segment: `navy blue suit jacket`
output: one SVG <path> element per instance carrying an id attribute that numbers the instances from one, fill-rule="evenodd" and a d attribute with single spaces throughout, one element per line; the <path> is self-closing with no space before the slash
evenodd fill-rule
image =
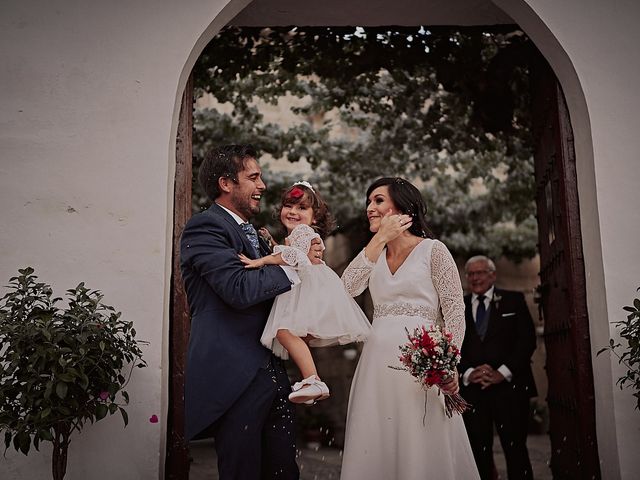
<path id="1" fill-rule="evenodd" d="M 268 266 L 258 269 L 246 269 L 238 257 L 238 252 L 255 259 L 253 249 L 241 227 L 225 210 L 215 204 L 207 210 L 192 217 L 186 225 L 181 238 L 181 270 L 191 314 L 191 327 L 186 366 L 185 393 L 185 434 L 188 440 L 195 437 L 220 417 L 246 389 L 259 369 L 267 365 L 271 354 L 259 341 L 275 296 L 290 289 L 291 283 L 283 269 L 277 266 Z M 267 254 L 266 245 L 261 242 L 262 254 Z"/>

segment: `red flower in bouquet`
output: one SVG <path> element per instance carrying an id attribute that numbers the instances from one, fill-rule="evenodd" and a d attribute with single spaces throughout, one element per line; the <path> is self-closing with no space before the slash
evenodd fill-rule
<path id="1" fill-rule="evenodd" d="M 424 389 L 439 385 L 455 374 L 456 367 L 460 360 L 460 353 L 458 347 L 452 343 L 452 335 L 433 326 L 428 330 L 423 326 L 418 326 L 412 333 L 407 330 L 408 342 L 400 346 L 400 354 L 399 359 L 403 366 L 399 367 L 390 366 L 391 368 L 408 371 Z M 445 407 L 447 416 L 451 417 L 454 413 L 462 414 L 470 405 L 458 394 L 445 394 Z"/>

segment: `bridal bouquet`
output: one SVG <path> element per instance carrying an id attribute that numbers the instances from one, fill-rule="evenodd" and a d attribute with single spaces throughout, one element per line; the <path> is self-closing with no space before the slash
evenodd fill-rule
<path id="1" fill-rule="evenodd" d="M 428 330 L 423 326 L 419 326 L 411 333 L 406 329 L 408 342 L 399 346 L 401 354 L 399 358 L 404 367 L 389 367 L 394 369 L 408 371 L 424 389 L 441 383 L 454 375 L 456 367 L 460 360 L 460 351 L 452 342 L 452 337 L 450 333 L 445 333 L 433 326 Z M 470 405 L 458 394 L 445 394 L 445 405 L 446 413 L 449 418 L 455 413 L 462 414 Z"/>

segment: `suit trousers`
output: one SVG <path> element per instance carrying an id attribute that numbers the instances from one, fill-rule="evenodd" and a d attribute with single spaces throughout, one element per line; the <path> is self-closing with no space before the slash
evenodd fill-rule
<path id="1" fill-rule="evenodd" d="M 282 361 L 272 355 L 268 365 L 260 369 L 250 385 L 225 414 L 212 425 L 211 431 L 214 437 L 218 460 L 219 480 L 267 480 L 276 479 L 295 480 L 299 478 L 299 471 L 295 458 L 296 454 L 295 439 L 295 417 L 294 406 L 288 399 L 290 384 Z"/>
<path id="2" fill-rule="evenodd" d="M 504 452 L 507 465 L 507 472 L 509 480 L 529 480 L 533 478 L 531 465 L 526 445 L 529 413 L 529 396 L 517 391 L 510 383 L 506 382 L 491 386 L 484 391 L 480 391 L 478 387 L 474 387 L 473 395 L 464 395 L 472 405 L 471 409 L 463 414 L 465 424 L 478 469 L 482 480 L 491 480 L 493 476 L 493 449 L 494 424 Z"/>

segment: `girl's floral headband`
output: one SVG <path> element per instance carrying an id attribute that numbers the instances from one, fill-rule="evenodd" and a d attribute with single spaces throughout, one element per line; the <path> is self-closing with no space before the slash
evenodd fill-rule
<path id="1" fill-rule="evenodd" d="M 315 193 L 315 191 L 310 183 L 306 181 L 296 181 L 292 186 L 302 185 L 309 189 L 314 193 Z"/>
<path id="2" fill-rule="evenodd" d="M 299 185 L 303 186 L 309 189 L 315 194 L 315 192 L 313 188 L 309 182 L 305 181 L 297 181 L 299 182 L 295 182 L 292 186 L 293 187 L 289 193 L 289 197 L 296 199 L 300 198 L 304 195 L 304 191 L 300 188 L 297 186 Z"/>

